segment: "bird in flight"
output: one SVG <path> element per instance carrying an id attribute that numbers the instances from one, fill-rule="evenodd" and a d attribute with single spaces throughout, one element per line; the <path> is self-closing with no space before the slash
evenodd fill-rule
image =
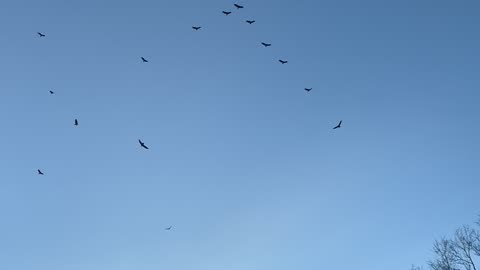
<path id="1" fill-rule="evenodd" d="M 333 129 L 337 129 L 341 127 L 342 121 L 341 121 L 337 124 L 338 125 L 333 128 Z"/>
<path id="2" fill-rule="evenodd" d="M 308 92 L 312 90 L 312 88 L 304 88 L 304 90 Z"/>
<path id="3" fill-rule="evenodd" d="M 150 149 L 145 145 L 144 141 L 143 143 L 140 139 L 138 141 L 141 147 L 142 147 L 146 149 Z"/>
<path id="4" fill-rule="evenodd" d="M 221 12 L 227 16 L 232 13 L 229 11 L 223 11 Z"/>
<path id="5" fill-rule="evenodd" d="M 237 4 L 234 4 L 234 5 L 237 9 L 241 9 L 245 7 Z"/>
<path id="6" fill-rule="evenodd" d="M 199 26 L 193 26 L 191 27 L 195 30 L 198 30 L 202 28 Z"/>
<path id="7" fill-rule="evenodd" d="M 266 47 L 268 47 L 272 45 L 273 44 L 262 42 L 261 44 Z"/>
<path id="8" fill-rule="evenodd" d="M 44 173 L 39 169 L 37 169 L 38 174 L 40 175 L 44 175 Z"/>
<path id="9" fill-rule="evenodd" d="M 36 33 L 40 36 L 38 37 L 45 37 L 45 34 L 40 33 L 42 32 L 38 32 Z"/>
<path id="10" fill-rule="evenodd" d="M 283 60 L 280 59 L 279 62 L 282 64 L 287 64 L 288 62 L 289 61 Z"/>
<path id="11" fill-rule="evenodd" d="M 55 92 L 51 90 L 49 90 L 49 93 L 53 95 Z"/>
<path id="12" fill-rule="evenodd" d="M 141 57 L 141 60 L 144 62 L 148 62 L 148 60 L 147 60 L 143 57 Z"/>
<path id="13" fill-rule="evenodd" d="M 255 20 L 246 20 L 247 23 L 251 24 L 255 23 Z"/>
<path id="14" fill-rule="evenodd" d="M 78 121 L 76 118 L 74 121 L 74 125 L 77 126 L 79 125 Z"/>
<path id="15" fill-rule="evenodd" d="M 171 230 L 172 228 L 172 226 L 169 227 L 164 229 L 167 230 Z"/>

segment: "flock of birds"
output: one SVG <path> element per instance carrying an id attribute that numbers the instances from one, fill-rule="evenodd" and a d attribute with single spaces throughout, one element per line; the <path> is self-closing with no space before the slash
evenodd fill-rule
<path id="1" fill-rule="evenodd" d="M 150 148 L 140 139 L 138 139 L 138 142 L 141 148 L 148 150 Z M 271 43 L 261 42 L 261 46 L 262 45 L 266 48 L 267 48 L 273 45 Z M 333 127 L 334 130 L 340 128 L 342 124 L 342 120 L 340 120 L 337 125 Z M 234 4 L 235 9 L 243 9 L 244 5 Z M 192 29 L 196 31 L 202 29 L 202 26 L 192 26 Z M 222 13 L 226 16 L 230 15 L 233 11 L 222 11 Z M 253 20 L 246 20 L 245 22 L 251 25 L 255 23 L 257 21 Z M 288 64 L 287 60 L 280 59 L 278 60 L 282 65 L 284 64 Z M 37 35 L 41 38 L 43 38 L 47 36 L 43 33 L 37 32 Z M 140 58 L 143 63 L 147 63 L 149 62 L 146 58 L 142 56 Z M 41 169 L 37 169 L 38 176 L 39 175 L 44 175 L 44 173 Z M 78 119 L 74 119 L 74 126 L 78 126 L 80 124 L 79 123 Z M 314 88 L 304 88 L 305 92 L 309 92 Z M 54 96 L 55 92 L 51 90 L 49 90 L 50 94 Z M 171 230 L 172 226 L 165 228 L 165 230 Z"/>

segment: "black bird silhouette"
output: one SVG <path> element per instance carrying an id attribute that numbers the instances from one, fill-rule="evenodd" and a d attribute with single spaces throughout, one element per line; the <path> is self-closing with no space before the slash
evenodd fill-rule
<path id="1" fill-rule="evenodd" d="M 246 20 L 247 23 L 251 24 L 255 23 L 255 20 Z"/>
<path id="2" fill-rule="evenodd" d="M 40 175 L 44 175 L 44 173 L 39 169 L 37 169 L 38 174 Z"/>
<path id="3" fill-rule="evenodd" d="M 36 33 L 40 36 L 38 37 L 45 37 L 45 34 L 40 33 L 42 32 L 38 32 Z"/>
<path id="4" fill-rule="evenodd" d="M 141 57 L 141 60 L 144 62 L 148 62 L 148 60 L 147 60 L 143 57 Z"/>
<path id="5" fill-rule="evenodd" d="M 241 9 L 245 7 L 237 4 L 234 4 L 234 5 L 237 9 Z"/>
<path id="6" fill-rule="evenodd" d="M 202 28 L 199 26 L 193 26 L 191 27 L 195 30 L 198 30 Z"/>
<path id="7" fill-rule="evenodd" d="M 304 88 L 304 90 L 308 92 L 312 90 L 312 88 Z"/>
<path id="8" fill-rule="evenodd" d="M 337 126 L 336 126 L 332 129 L 337 129 L 341 127 L 342 121 L 340 121 Z"/>
<path id="9" fill-rule="evenodd" d="M 141 147 L 145 148 L 146 149 L 150 149 L 143 143 L 145 142 L 142 142 L 139 138 L 138 142 L 140 143 Z"/>
<path id="10" fill-rule="evenodd" d="M 171 230 L 172 228 L 172 226 L 169 227 L 164 229 L 167 230 Z"/>
<path id="11" fill-rule="evenodd" d="M 74 121 L 74 125 L 77 126 L 79 125 L 78 121 L 76 118 Z"/>
<path id="12" fill-rule="evenodd" d="M 272 45 L 272 44 L 267 43 L 263 42 L 261 44 L 266 47 L 268 47 Z"/>
<path id="13" fill-rule="evenodd" d="M 54 94 L 56 92 L 49 90 L 50 95 L 51 94 Z"/>
<path id="14" fill-rule="evenodd" d="M 285 64 L 289 62 L 285 60 L 281 60 L 280 58 L 279 62 L 282 64 Z"/>
<path id="15" fill-rule="evenodd" d="M 232 13 L 229 11 L 223 11 L 221 12 L 227 16 Z"/>

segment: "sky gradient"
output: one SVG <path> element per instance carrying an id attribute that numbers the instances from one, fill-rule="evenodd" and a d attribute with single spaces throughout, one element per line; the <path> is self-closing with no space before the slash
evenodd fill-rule
<path id="1" fill-rule="evenodd" d="M 479 1 L 282 0 L 238 1 L 246 8 L 236 11 L 232 1 L 219 0 L 59 1 L 0 1 L 0 90 L 0 217 L 0 268 L 11 270 L 157 270 L 248 270 L 332 269 L 405 270 L 430 258 L 432 242 L 464 223 L 471 223 L 479 213 L 480 137 Z M 143 140 L 151 150 L 141 149 L 137 140 Z M 331 130 L 342 119 L 342 129 Z M 277 59 L 287 59 L 289 63 L 281 66 Z M 192 25 L 203 26 L 200 31 L 192 31 Z M 252 25 L 243 22 L 249 18 L 257 21 Z M 74 118 L 79 119 L 79 127 L 73 127 Z M 273 43 L 266 49 L 259 42 Z M 36 31 L 46 34 L 45 39 L 37 36 Z M 233 11 L 226 17 L 221 10 Z M 45 176 L 35 174 L 41 168 Z"/>

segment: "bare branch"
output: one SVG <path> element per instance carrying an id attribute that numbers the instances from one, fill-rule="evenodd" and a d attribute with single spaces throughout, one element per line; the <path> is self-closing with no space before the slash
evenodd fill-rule
<path id="1" fill-rule="evenodd" d="M 453 246 L 450 240 L 443 238 L 440 241 L 436 240 L 434 244 L 433 250 L 437 257 L 436 259 L 428 263 L 431 269 L 436 270 L 458 270 L 455 268 L 456 264 L 454 255 Z"/>
<path id="2" fill-rule="evenodd" d="M 472 256 L 475 252 L 476 243 L 476 239 L 477 235 L 476 230 L 468 226 L 463 226 L 462 228 L 458 229 L 455 234 L 454 240 L 452 242 L 452 254 L 455 262 L 465 267 L 466 270 L 477 270 L 474 262 Z"/>

